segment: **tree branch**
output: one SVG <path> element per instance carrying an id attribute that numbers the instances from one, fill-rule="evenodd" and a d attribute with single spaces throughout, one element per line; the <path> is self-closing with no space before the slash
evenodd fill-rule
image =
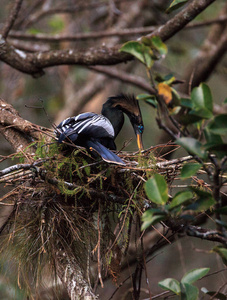
<path id="1" fill-rule="evenodd" d="M 191 225 L 190 225 L 186 227 L 186 234 L 190 236 L 199 238 L 204 239 L 209 241 L 213 241 L 218 242 L 222 244 L 227 245 L 227 238 L 221 234 L 220 233 L 220 232 L 216 230 L 212 230 L 199 227 Z"/>
<path id="2" fill-rule="evenodd" d="M 156 35 L 160 37 L 163 41 L 165 41 L 170 38 L 178 32 L 183 28 L 198 15 L 209 6 L 214 2 L 217 0 L 193 0 L 187 7 L 181 11 L 171 19 L 165 24 L 161 26 L 151 34 L 147 35 L 148 38 L 153 36 Z"/>
<path id="3" fill-rule="evenodd" d="M 76 49 L 60 50 L 56 50 L 44 52 L 40 52 L 29 54 L 15 49 L 11 46 L 2 38 L 0 41 L 0 59 L 14 68 L 37 77 L 44 74 L 43 69 L 48 67 L 67 64 L 68 65 L 73 65 L 77 64 L 90 66 L 95 65 L 114 65 L 119 63 L 126 62 L 133 59 L 133 56 L 125 53 L 119 52 L 121 45 L 114 46 L 109 48 L 105 46 L 97 48 L 91 48 L 85 51 Z M 160 27 L 148 36 L 147 37 L 157 35 L 164 41 L 170 38 L 184 27 L 207 7 L 216 0 L 195 0 L 165 24 Z"/>
<path id="4" fill-rule="evenodd" d="M 9 33 L 9 32 L 13 26 L 15 21 L 17 17 L 22 4 L 23 0 L 16 0 L 14 4 L 13 9 L 12 8 L 11 13 L 6 24 L 5 25 L 2 31 L 2 35 L 3 39 L 6 39 Z"/>
<path id="5" fill-rule="evenodd" d="M 34 140 L 38 140 L 40 136 L 40 132 L 44 133 L 45 132 L 50 130 L 45 128 L 44 128 L 30 122 L 20 117 L 19 113 L 9 104 L 2 99 L 0 99 L 0 131 L 8 142 L 10 143 L 15 151 L 18 152 L 25 148 Z M 33 152 L 34 152 L 33 147 L 27 150 Z M 45 134 L 49 135 L 48 133 Z"/>
<path id="6" fill-rule="evenodd" d="M 5 126 L 6 127 L 10 127 L 15 129 L 21 132 L 22 133 L 29 135 L 35 139 L 39 139 L 39 135 L 38 128 L 40 132 L 40 127 L 20 117 L 19 113 L 9 104 L 2 99 L 0 99 L 0 124 Z"/>
<path id="7" fill-rule="evenodd" d="M 119 70 L 112 68 L 97 66 L 93 67 L 90 67 L 90 69 L 100 73 L 105 74 L 108 76 L 127 83 L 131 84 L 140 88 L 152 94 L 156 94 L 156 91 L 151 86 L 148 82 L 145 81 L 145 79 L 139 76 L 135 76 L 127 73 L 121 70 Z"/>
<path id="8" fill-rule="evenodd" d="M 188 85 L 191 80 L 190 87 L 191 90 L 195 86 L 199 85 L 199 82 L 206 81 L 218 63 L 226 52 L 227 48 L 227 26 L 224 22 L 219 24 L 215 24 L 211 29 L 207 38 L 204 42 L 194 61 L 190 63 L 190 64 L 186 70 L 184 77 L 185 83 L 180 88 L 181 92 L 188 93 L 189 86 Z M 219 18 L 226 15 L 227 11 L 227 4 L 226 4 L 220 14 Z"/>
<path id="9" fill-rule="evenodd" d="M 33 55 L 20 50 L 16 49 L 8 43 L 0 36 L 0 60 L 1 60 L 12 67 L 13 68 L 25 73 L 32 75 L 35 77 L 39 77 L 43 75 L 44 75 L 44 71 L 33 63 Z M 35 53 L 38 55 L 39 52 Z"/>
<path id="10" fill-rule="evenodd" d="M 26 23 L 26 26 L 30 26 L 44 17 L 48 15 L 57 14 L 74 14 L 78 12 L 81 12 L 85 10 L 89 10 L 96 9 L 102 6 L 107 6 L 108 4 L 107 2 L 103 1 L 98 1 L 100 2 L 88 3 L 83 3 L 81 2 L 80 4 L 67 7 L 60 6 L 58 7 L 45 8 L 45 6 L 34 14 L 29 17 Z M 130 2 L 133 0 L 114 0 L 115 4 L 120 4 L 126 2 Z"/>
<path id="11" fill-rule="evenodd" d="M 73 34 L 50 34 L 40 33 L 32 34 L 21 31 L 12 30 L 9 35 L 13 39 L 33 41 L 54 43 L 58 42 L 71 41 L 75 41 L 80 40 L 80 41 L 92 39 L 92 40 L 96 39 L 100 39 L 106 37 L 112 37 L 133 36 L 141 34 L 147 34 L 157 30 L 160 26 L 146 26 L 148 27 L 128 28 L 123 28 L 120 30 L 115 29 L 90 32 L 85 32 Z M 227 20 L 227 16 L 221 16 L 212 20 L 194 22 L 194 23 L 186 25 L 184 29 L 193 29 L 205 26 L 208 26 L 217 23 L 224 24 Z"/>
<path id="12" fill-rule="evenodd" d="M 70 254 L 66 251 L 64 251 L 65 245 L 64 246 L 58 241 L 56 241 L 57 245 L 56 249 L 59 249 L 56 254 L 56 259 L 57 273 L 63 284 L 66 288 L 71 300 L 84 299 L 94 300 L 98 298 L 95 296 L 89 283 L 88 280 L 86 280 L 82 270 L 78 262 L 78 258 L 74 257 L 74 253 L 70 253 Z"/>
<path id="13" fill-rule="evenodd" d="M 95 39 L 100 39 L 106 37 L 116 37 L 129 36 L 147 33 L 149 33 L 157 29 L 157 26 L 148 26 L 150 27 L 135 28 L 131 28 L 127 29 L 127 28 L 118 29 L 105 30 L 96 32 L 87 32 L 72 34 L 46 34 L 42 33 L 32 34 L 26 33 L 19 31 L 13 31 L 10 33 L 10 37 L 14 39 L 31 40 L 35 41 L 50 42 L 75 41 L 79 40 L 81 41 L 90 39 L 94 40 Z"/>

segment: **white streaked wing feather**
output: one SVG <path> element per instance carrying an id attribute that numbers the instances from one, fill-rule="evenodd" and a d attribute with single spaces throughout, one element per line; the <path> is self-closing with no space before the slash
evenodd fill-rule
<path id="1" fill-rule="evenodd" d="M 89 126 L 93 126 L 100 127 L 106 130 L 108 134 L 112 137 L 114 137 L 114 130 L 112 125 L 109 120 L 105 117 L 101 115 L 96 115 L 88 121 L 86 125 L 85 123 L 84 126 L 79 129 L 78 134 L 82 133 L 83 130 L 85 130 L 85 128 Z"/>
<path id="2" fill-rule="evenodd" d="M 77 116 L 73 117 L 70 117 L 66 119 L 59 124 L 58 127 L 62 132 L 68 131 L 69 134 L 66 135 L 68 135 L 72 134 L 74 132 L 79 134 L 81 133 L 88 134 L 90 129 L 91 130 L 96 128 L 94 127 L 99 127 L 106 131 L 110 137 L 114 137 L 114 129 L 112 125 L 109 120 L 105 117 L 101 115 L 93 113 L 82 113 Z"/>

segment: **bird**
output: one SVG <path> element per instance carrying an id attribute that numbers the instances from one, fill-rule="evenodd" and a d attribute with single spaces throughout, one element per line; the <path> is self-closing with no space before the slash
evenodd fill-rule
<path id="1" fill-rule="evenodd" d="M 58 143 L 62 143 L 64 141 L 72 142 L 76 145 L 84 147 L 91 151 L 95 150 L 102 158 L 105 162 L 123 165 L 125 165 L 121 158 L 110 150 L 116 150 L 116 145 L 114 141 L 122 128 L 124 121 L 124 113 L 128 116 L 137 138 L 137 142 L 139 150 L 143 150 L 142 136 L 144 128 L 142 117 L 139 104 L 134 95 L 122 94 L 110 97 L 107 100 L 103 105 L 101 114 L 97 114 L 92 112 L 85 112 L 73 117 L 70 117 L 62 121 L 57 127 L 55 132 Z"/>

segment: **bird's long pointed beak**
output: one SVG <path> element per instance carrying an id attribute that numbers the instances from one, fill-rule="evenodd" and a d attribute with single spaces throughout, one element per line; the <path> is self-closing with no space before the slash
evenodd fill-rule
<path id="1" fill-rule="evenodd" d="M 137 139 L 137 144 L 140 151 L 142 151 L 144 149 L 142 139 L 142 134 L 139 132 L 136 133 Z"/>

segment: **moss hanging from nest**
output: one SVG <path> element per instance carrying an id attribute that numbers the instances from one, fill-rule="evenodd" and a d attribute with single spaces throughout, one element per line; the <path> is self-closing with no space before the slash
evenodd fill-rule
<path id="1" fill-rule="evenodd" d="M 16 204 L 14 212 L 4 231 L 4 239 L 2 239 L 1 251 L 6 251 L 12 255 L 17 261 L 20 275 L 24 282 L 29 282 L 31 273 L 33 280 L 32 284 L 36 286 L 40 280 L 44 267 L 48 264 L 53 275 L 56 273 L 56 255 L 60 251 L 73 255 L 81 269 L 87 270 L 87 257 L 83 254 L 88 253 L 88 249 L 93 248 L 97 242 L 97 236 L 95 228 L 92 222 L 92 215 L 89 220 L 80 210 L 67 205 L 56 193 L 46 192 L 44 189 L 32 195 L 28 192 L 21 193 L 20 198 L 20 202 Z"/>
<path id="2" fill-rule="evenodd" d="M 91 254 L 94 261 L 99 261 L 97 253 L 100 252 L 103 266 L 108 268 L 109 272 L 116 282 L 120 270 L 114 266 L 119 265 L 122 253 L 126 251 L 130 236 L 130 224 L 134 211 L 140 212 L 143 207 L 143 201 L 144 193 L 142 177 L 146 178 L 146 158 L 139 157 L 141 170 L 135 174 L 129 169 L 122 169 L 119 173 L 119 167 L 102 162 L 97 162 L 83 149 L 77 149 L 72 152 L 58 147 L 54 144 L 47 146 L 41 140 L 37 145 L 36 154 L 32 158 L 35 162 L 41 160 L 41 165 L 20 180 L 16 193 L 11 195 L 10 200 L 15 202 L 15 209 L 4 230 L 5 237 L 2 241 L 2 251 L 10 251 L 12 255 L 18 262 L 18 270 L 25 282 L 35 286 L 40 282 L 46 265 L 50 266 L 49 271 L 56 275 L 56 263 L 59 251 L 64 252 L 73 257 L 87 278 L 87 271 Z M 117 224 L 119 228 L 117 235 L 113 231 Z M 29 274 L 33 274 L 33 282 L 29 282 Z M 15 181 L 16 186 L 19 181 Z M 131 159 L 135 160 L 134 155 Z"/>

